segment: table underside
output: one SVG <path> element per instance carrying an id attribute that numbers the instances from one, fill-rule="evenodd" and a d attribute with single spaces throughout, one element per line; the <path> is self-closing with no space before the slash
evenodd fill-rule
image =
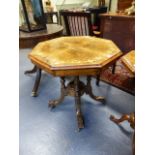
<path id="1" fill-rule="evenodd" d="M 89 75 L 90 76 L 84 75 L 87 77 L 87 81 L 86 84 L 79 80 L 79 76 L 72 76 L 75 78 L 67 84 L 66 86 L 65 81 L 66 76 L 64 76 L 60 77 L 61 86 L 60 90 L 60 94 L 61 94 L 59 98 L 55 100 L 50 100 L 48 106 L 52 109 L 54 108 L 61 103 L 62 103 L 66 95 L 67 96 L 73 96 L 75 99 L 76 114 L 78 127 L 78 131 L 83 128 L 84 128 L 84 122 L 81 110 L 81 97 L 84 93 L 88 95 L 93 99 L 100 102 L 104 103 L 105 100 L 104 97 L 99 96 L 95 96 L 92 91 L 91 82 L 91 76 Z M 36 71 L 36 78 L 32 92 L 32 96 L 35 97 L 37 96 L 37 92 L 39 85 L 41 77 L 41 73 L 42 69 L 41 69 L 36 66 L 30 71 L 26 71 L 25 74 L 35 73 Z"/>
<path id="2" fill-rule="evenodd" d="M 62 103 L 66 95 L 67 96 L 73 96 L 75 99 L 76 114 L 78 126 L 78 130 L 84 128 L 84 122 L 81 110 L 81 102 L 80 97 L 85 93 L 91 97 L 93 99 L 100 102 L 104 103 L 104 97 L 99 96 L 95 96 L 92 91 L 91 82 L 91 76 L 87 76 L 87 84 L 85 84 L 81 81 L 79 80 L 79 76 L 75 76 L 73 80 L 68 83 L 68 85 L 65 85 L 65 77 L 61 77 L 61 94 L 59 99 L 55 100 L 50 100 L 49 103 L 49 107 L 54 108 L 61 103 Z"/>

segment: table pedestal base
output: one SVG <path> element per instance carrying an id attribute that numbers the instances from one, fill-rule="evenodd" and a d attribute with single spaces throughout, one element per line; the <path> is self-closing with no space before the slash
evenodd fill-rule
<path id="1" fill-rule="evenodd" d="M 75 97 L 76 116 L 77 117 L 78 129 L 79 131 L 82 128 L 84 128 L 84 123 L 82 114 L 81 109 L 81 104 L 80 97 L 85 93 L 89 95 L 92 98 L 97 101 L 104 102 L 104 97 L 99 96 L 95 96 L 92 91 L 91 82 L 91 76 L 87 76 L 87 82 L 86 86 L 82 81 L 79 80 L 79 76 L 76 76 L 73 81 L 71 81 L 66 87 L 65 83 L 65 79 L 63 76 L 61 79 L 61 94 L 59 99 L 55 100 L 50 100 L 49 103 L 49 107 L 53 108 L 60 104 L 63 101 L 65 96 L 71 96 Z"/>

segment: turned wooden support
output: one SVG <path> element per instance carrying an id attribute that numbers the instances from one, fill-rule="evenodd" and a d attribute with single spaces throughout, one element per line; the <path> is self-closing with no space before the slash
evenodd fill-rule
<path id="1" fill-rule="evenodd" d="M 79 129 L 84 128 L 84 124 L 81 110 L 81 103 L 80 96 L 79 81 L 79 76 L 76 76 L 74 80 L 75 94 L 75 101 L 76 113 L 78 126 L 78 130 L 81 130 Z"/>
<path id="2" fill-rule="evenodd" d="M 37 95 L 38 88 L 40 83 L 41 75 L 41 71 L 43 71 L 39 68 L 36 69 L 37 74 L 36 72 L 36 78 L 32 91 L 31 96 L 36 97 Z"/>

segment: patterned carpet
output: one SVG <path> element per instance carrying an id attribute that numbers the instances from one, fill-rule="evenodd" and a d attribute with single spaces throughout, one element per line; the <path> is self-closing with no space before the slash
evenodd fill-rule
<path id="1" fill-rule="evenodd" d="M 116 87 L 129 93 L 134 94 L 135 92 L 135 80 L 133 76 L 132 76 L 121 62 L 121 60 L 118 60 L 116 64 L 115 73 L 116 74 L 112 74 L 112 67 L 110 67 L 107 69 L 102 71 L 100 79 L 107 83 L 112 85 Z"/>

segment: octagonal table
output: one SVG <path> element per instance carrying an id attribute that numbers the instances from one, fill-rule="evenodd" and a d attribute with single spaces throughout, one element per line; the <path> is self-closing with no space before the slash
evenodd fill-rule
<path id="1" fill-rule="evenodd" d="M 55 76 L 59 76 L 61 80 L 61 94 L 59 100 L 49 100 L 49 107 L 53 108 L 62 102 L 65 96 L 69 95 L 75 97 L 76 113 L 78 125 L 78 129 L 84 128 L 83 119 L 80 104 L 80 97 L 85 93 L 95 100 L 102 102 L 104 101 L 104 97 L 96 96 L 92 93 L 91 80 L 91 76 L 98 75 L 102 69 L 106 68 L 123 54 L 122 53 L 119 48 L 110 40 L 102 39 L 94 37 L 84 36 L 80 36 L 76 37 L 62 37 L 39 43 L 32 51 L 29 55 L 30 60 L 38 67 L 39 74 L 41 69 Z M 65 76 L 73 76 L 74 80 L 69 82 L 67 86 L 65 83 Z M 78 78 L 82 75 L 87 76 L 87 83 L 85 84 Z"/>

